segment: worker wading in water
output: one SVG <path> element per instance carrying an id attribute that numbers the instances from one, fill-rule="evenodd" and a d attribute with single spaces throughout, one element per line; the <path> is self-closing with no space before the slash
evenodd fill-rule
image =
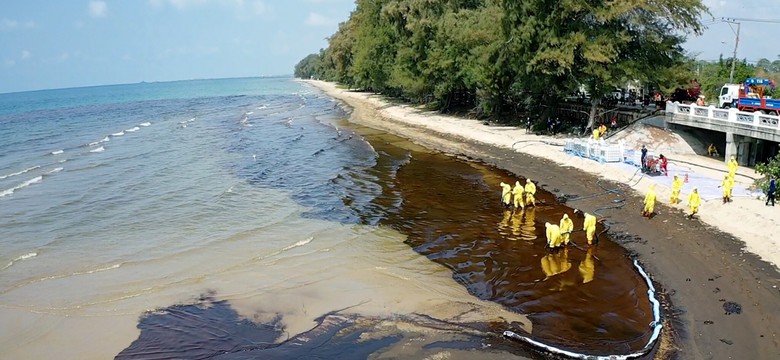
<path id="1" fill-rule="evenodd" d="M 545 225 L 546 230 L 547 246 L 552 249 L 558 248 L 561 244 L 561 235 L 560 226 L 556 225 L 546 222 Z"/>
<path id="2" fill-rule="evenodd" d="M 672 192 L 670 200 L 671 204 L 679 204 L 680 202 L 679 196 L 683 185 L 683 181 L 678 175 L 674 175 L 674 177 L 672 183 Z"/>
<path id="3" fill-rule="evenodd" d="M 585 232 L 588 245 L 593 245 L 595 233 L 596 229 L 596 225 L 598 221 L 599 222 L 595 216 L 588 213 L 583 212 L 579 209 L 575 209 L 574 214 L 584 218 L 583 224 L 583 228 L 582 228 Z"/>
<path id="4" fill-rule="evenodd" d="M 656 199 L 655 186 L 651 185 L 646 196 L 644 200 L 644 208 L 642 212 L 642 216 L 647 217 L 651 217 L 654 212 L 654 207 Z"/>
<path id="5" fill-rule="evenodd" d="M 512 191 L 511 185 L 501 182 L 500 185 L 502 188 L 501 202 L 503 207 L 511 207 L 511 195 L 512 197 L 511 189 Z"/>
<path id="6" fill-rule="evenodd" d="M 525 204 L 528 206 L 536 206 L 535 201 L 535 197 L 536 187 L 534 183 L 533 183 L 531 179 L 526 179 L 526 184 L 524 189 L 525 191 L 526 199 Z"/>
<path id="7" fill-rule="evenodd" d="M 688 202 L 690 209 L 688 216 L 691 220 L 692 219 L 694 215 L 698 213 L 699 205 L 700 207 L 701 200 L 700 196 L 696 187 L 694 187 L 691 194 L 690 194 L 688 198 Z"/>
<path id="8" fill-rule="evenodd" d="M 570 241 L 570 233 L 574 231 L 574 226 L 572 221 L 567 214 L 564 214 L 559 224 L 559 228 L 561 235 L 561 240 L 564 245 L 568 245 Z"/>
<path id="9" fill-rule="evenodd" d="M 520 183 L 519 181 L 516 181 L 515 185 L 512 191 L 513 199 L 514 197 L 514 206 L 515 210 L 519 209 L 523 209 L 525 208 L 524 197 L 524 188 Z"/>

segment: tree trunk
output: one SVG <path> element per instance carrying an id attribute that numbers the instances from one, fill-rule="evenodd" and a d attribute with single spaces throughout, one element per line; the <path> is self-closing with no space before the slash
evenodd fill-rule
<path id="1" fill-rule="evenodd" d="M 586 127 L 586 131 L 589 130 L 593 130 L 595 127 L 595 122 L 596 114 L 598 107 L 600 103 L 600 99 L 595 99 L 591 96 L 591 106 L 589 114 L 588 123 Z"/>

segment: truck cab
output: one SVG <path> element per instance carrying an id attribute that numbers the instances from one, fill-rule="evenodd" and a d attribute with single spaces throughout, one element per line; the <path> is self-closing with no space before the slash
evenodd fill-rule
<path id="1" fill-rule="evenodd" d="M 728 109 L 736 106 L 738 100 L 740 96 L 740 84 L 725 84 L 721 89 L 718 99 L 718 107 L 721 108 Z"/>

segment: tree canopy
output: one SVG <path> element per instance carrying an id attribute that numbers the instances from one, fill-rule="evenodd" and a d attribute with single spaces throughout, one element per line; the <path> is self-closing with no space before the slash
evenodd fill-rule
<path id="1" fill-rule="evenodd" d="M 349 18 L 329 40 L 329 46 L 318 54 L 309 55 L 296 66 L 296 77 L 313 77 L 340 82 L 353 88 L 378 92 L 415 102 L 428 104 L 442 111 L 468 108 L 483 116 L 496 116 L 524 109 L 552 105 L 581 89 L 586 89 L 596 101 L 627 82 L 636 80 L 653 84 L 655 88 L 672 89 L 688 82 L 677 70 L 692 68 L 681 47 L 685 34 L 701 33 L 702 26 L 698 19 L 706 9 L 700 0 L 357 0 L 355 9 Z"/>

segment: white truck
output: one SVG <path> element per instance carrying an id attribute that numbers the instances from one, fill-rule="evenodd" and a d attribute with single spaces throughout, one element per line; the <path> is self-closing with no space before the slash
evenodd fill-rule
<path id="1" fill-rule="evenodd" d="M 718 107 L 726 109 L 737 106 L 734 105 L 739 98 L 740 84 L 725 84 L 721 89 L 718 100 Z"/>

